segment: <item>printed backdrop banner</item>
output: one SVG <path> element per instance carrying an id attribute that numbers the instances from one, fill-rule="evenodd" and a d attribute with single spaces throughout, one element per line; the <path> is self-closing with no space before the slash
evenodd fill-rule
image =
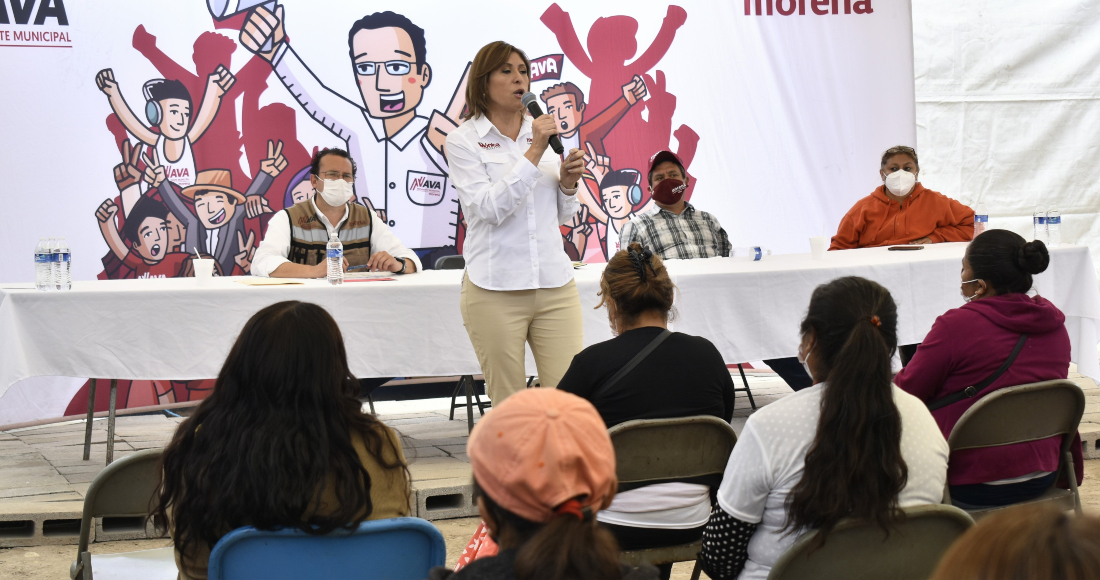
<path id="1" fill-rule="evenodd" d="M 346 147 L 358 166 L 354 190 L 426 264 L 461 251 L 465 228 L 444 148 L 445 136 L 462 122 L 469 65 L 480 46 L 499 38 L 520 46 L 531 59 L 532 90 L 560 125 L 562 141 L 588 153 L 579 214 L 561 228 L 564 250 L 576 259 L 600 263 L 616 251 L 622 224 L 651 207 L 647 160 L 661 148 L 678 152 L 691 179 L 688 200 L 719 218 L 735 247 L 764 246 L 778 253 L 807 252 L 809 236 L 834 233 L 842 214 L 879 184 L 878 158 L 889 146 L 916 142 L 911 16 L 908 0 L 691 0 L 670 4 L 617 1 L 364 2 L 305 0 L 111 0 L 0 0 L 0 68 L 7 83 L 0 120 L 0 195 L 10 219 L 0 231 L 0 283 L 33 281 L 33 250 L 40 236 L 64 236 L 71 247 L 76 280 L 189 276 L 193 252 L 214 258 L 220 275 L 246 274 L 272 214 L 314 194 L 308 178 L 310 157 L 317 148 Z M 202 398 L 210 383 L 134 384 L 124 386 L 124 407 Z M 70 381 L 52 387 L 61 411 L 85 408 Z"/>
<path id="2" fill-rule="evenodd" d="M 461 250 L 464 226 L 442 143 L 461 120 L 467 67 L 480 45 L 503 38 L 523 48 L 532 60 L 532 90 L 559 120 L 563 141 L 590 153 L 580 215 L 562 229 L 566 251 L 588 262 L 605 261 L 625 220 L 652 207 L 646 179 L 648 157 L 663 147 L 680 153 L 691 177 L 690 202 L 720 219 L 735 246 L 762 245 L 780 253 L 808 251 L 808 236 L 831 232 L 851 204 L 878 185 L 878 157 L 888 146 L 915 143 L 911 17 L 909 1 L 799 0 L 690 1 L 672 5 L 632 2 L 400 2 L 208 0 L 142 1 L 28 0 L 0 3 L 0 63 L 8 83 L 0 125 L 0 194 L 12 220 L 1 230 L 0 282 L 33 280 L 32 250 L 41 236 L 65 236 L 72 250 L 74 279 L 189 275 L 192 251 L 214 256 L 221 274 L 246 273 L 272 213 L 313 194 L 306 167 L 314 148 L 350 148 L 358 166 L 356 197 L 382 215 L 400 238 L 429 260 Z M 275 43 L 267 53 L 260 45 L 274 28 Z"/>

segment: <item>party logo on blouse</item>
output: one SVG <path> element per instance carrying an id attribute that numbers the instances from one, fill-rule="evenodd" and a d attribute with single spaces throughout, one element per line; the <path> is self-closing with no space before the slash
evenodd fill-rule
<path id="1" fill-rule="evenodd" d="M 439 204 L 443 199 L 447 181 L 447 176 L 440 174 L 409 170 L 407 174 L 407 194 L 412 203 L 422 206 L 430 206 Z"/>
<path id="2" fill-rule="evenodd" d="M 500 149 L 500 143 L 486 143 L 478 142 L 479 147 L 486 150 Z"/>

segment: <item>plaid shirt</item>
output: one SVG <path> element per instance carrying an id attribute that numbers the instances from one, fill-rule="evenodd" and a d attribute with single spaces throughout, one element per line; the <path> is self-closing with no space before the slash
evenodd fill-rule
<path id="1" fill-rule="evenodd" d="M 726 233 L 716 218 L 707 212 L 696 210 L 690 203 L 686 203 L 684 211 L 680 215 L 661 209 L 633 218 L 623 228 L 620 238 L 620 249 L 624 250 L 628 248 L 630 243 L 637 242 L 646 247 L 664 259 L 683 259 L 706 258 L 719 256 L 726 257 L 730 256 L 731 247 Z"/>

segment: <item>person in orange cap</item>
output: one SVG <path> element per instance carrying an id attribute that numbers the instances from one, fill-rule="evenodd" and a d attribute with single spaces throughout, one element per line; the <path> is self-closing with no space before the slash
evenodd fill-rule
<path id="1" fill-rule="evenodd" d="M 919 169 L 917 155 L 913 147 L 897 146 L 887 150 L 881 158 L 880 175 L 884 183 L 853 206 L 840 222 L 837 233 L 831 240 L 830 250 L 835 250 L 896 245 L 970 241 L 974 235 L 974 210 L 938 192 L 927 189 L 918 181 Z"/>
<path id="2" fill-rule="evenodd" d="M 594 513 L 610 505 L 617 487 L 615 454 L 603 420 L 591 404 L 580 397 L 554 389 L 530 389 L 512 395 L 483 418 L 473 430 L 466 446 L 474 477 L 474 495 L 491 539 L 501 547 L 498 555 L 476 560 L 458 572 L 436 567 L 429 576 L 432 580 L 519 579 L 656 580 L 658 570 L 647 564 L 637 568 L 622 564 L 617 544 L 610 532 L 598 526 Z"/>

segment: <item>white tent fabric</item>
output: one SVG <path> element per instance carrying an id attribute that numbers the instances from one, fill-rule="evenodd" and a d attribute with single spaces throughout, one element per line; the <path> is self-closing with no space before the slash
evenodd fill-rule
<path id="1" fill-rule="evenodd" d="M 1100 261 L 1100 166 L 1096 162 L 1100 149 L 1100 3 L 1063 0 L 1032 2 L 1017 0 L 912 0 L 917 130 L 922 183 L 972 206 L 982 200 L 991 214 L 990 227 L 1010 229 L 1032 239 L 1031 216 L 1037 205 L 1056 205 L 1062 214 L 1062 242 L 1089 245 L 1095 259 Z"/>

